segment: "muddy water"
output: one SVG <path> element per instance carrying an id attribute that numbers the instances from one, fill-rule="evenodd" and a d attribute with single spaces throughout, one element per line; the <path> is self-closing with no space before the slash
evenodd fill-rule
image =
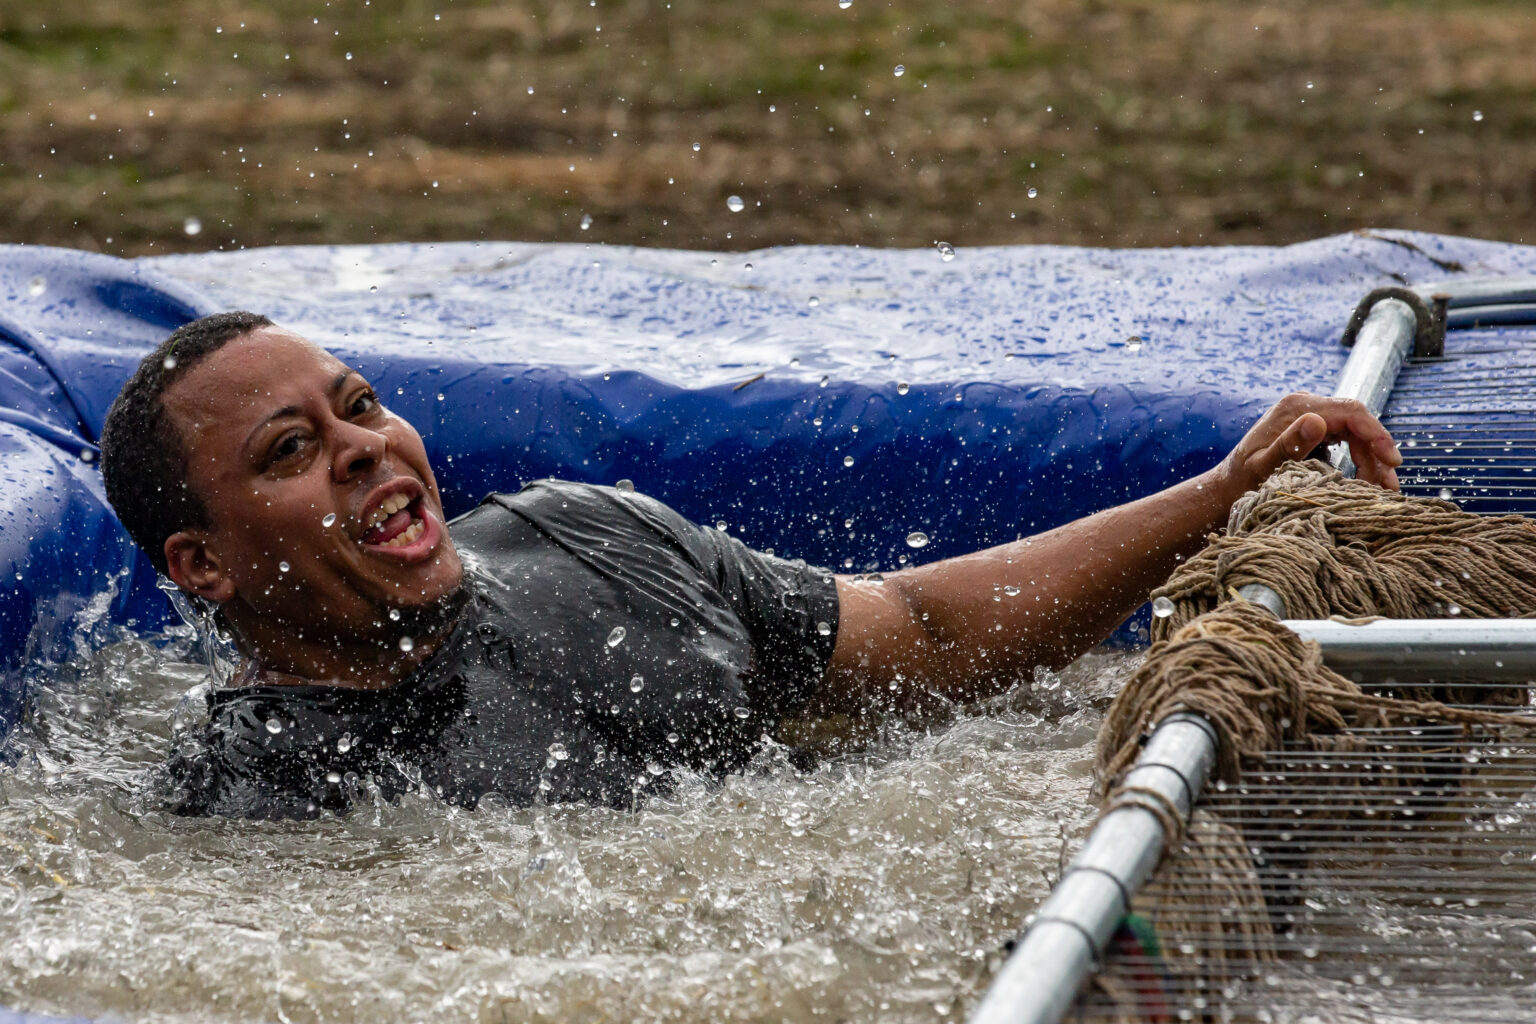
<path id="1" fill-rule="evenodd" d="M 1000 698 L 935 721 L 886 723 L 876 736 L 803 772 L 772 750 L 749 771 L 720 782 L 682 777 L 673 792 L 628 813 L 582 807 L 458 810 L 418 797 L 315 823 L 180 820 L 155 809 L 149 778 L 165 754 L 182 697 L 205 679 L 184 638 L 163 646 L 130 639 L 41 675 L 0 776 L 0 1007 L 133 1021 L 593 1021 L 656 1020 L 936 1021 L 963 1019 L 995 969 L 999 948 L 1057 877 L 1063 849 L 1087 824 L 1090 745 L 1103 703 L 1130 670 L 1131 654 L 1093 653 L 1060 675 L 1024 681 Z"/>

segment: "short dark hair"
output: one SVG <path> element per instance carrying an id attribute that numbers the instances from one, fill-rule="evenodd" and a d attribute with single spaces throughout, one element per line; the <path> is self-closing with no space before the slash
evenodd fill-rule
<path id="1" fill-rule="evenodd" d="M 201 360 L 233 340 L 272 322 L 266 316 L 242 311 L 231 311 L 203 317 L 181 326 L 143 360 L 108 410 L 100 437 L 101 463 L 107 497 L 125 529 L 162 575 L 169 571 L 163 548 L 166 539 L 180 529 L 214 526 L 204 502 L 187 480 L 187 457 L 183 438 L 162 402 L 165 391 Z"/>

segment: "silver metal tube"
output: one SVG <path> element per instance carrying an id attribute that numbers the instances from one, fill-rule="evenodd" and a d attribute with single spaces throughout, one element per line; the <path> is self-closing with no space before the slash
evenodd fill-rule
<path id="1" fill-rule="evenodd" d="M 1095 825 L 1086 842 L 1046 901 L 972 1016 L 972 1024 L 1055 1024 L 1066 1013 L 1080 986 L 1128 910 L 1128 901 L 1153 873 L 1167 840 L 1161 818 L 1144 807 L 1127 803 L 1105 814 Z M 1135 785 L 1158 793 L 1178 815 L 1187 818 L 1214 761 L 1216 746 L 1213 728 L 1197 715 L 1176 712 L 1158 725 L 1128 777 L 1135 776 Z"/>
<path id="2" fill-rule="evenodd" d="M 1396 683 L 1457 682 L 1517 683 L 1536 681 L 1536 619 L 1430 619 L 1426 620 L 1381 620 L 1355 625 L 1332 620 L 1290 620 L 1282 623 L 1304 639 L 1316 641 L 1321 647 L 1325 665 L 1356 682 Z"/>
<path id="3" fill-rule="evenodd" d="M 1404 361 L 1412 350 L 1416 329 L 1415 313 L 1405 302 L 1395 299 L 1384 299 L 1375 304 L 1358 332 L 1354 346 L 1340 375 L 1333 396 L 1360 400 L 1375 415 L 1381 415 Z M 1355 475 L 1347 444 L 1341 442 L 1330 447 L 1330 463 L 1348 476 Z"/>
<path id="4" fill-rule="evenodd" d="M 971 1018 L 971 1024 L 1059 1024 L 1138 891 L 1158 865 L 1168 840 L 1160 817 L 1143 807 L 1125 804 L 1102 816 L 1000 971 Z M 1175 712 L 1158 724 L 1127 778 L 1159 795 L 1186 822 L 1214 763 L 1219 741 L 1212 727 L 1196 715 Z M 1333 394 L 1362 401 L 1375 414 L 1380 416 L 1414 340 L 1417 324 L 1412 309 L 1398 299 L 1376 302 L 1360 331 Z M 1266 607 L 1284 620 L 1285 602 L 1271 587 L 1255 584 L 1240 589 L 1240 596 Z M 1355 473 L 1346 445 L 1335 445 L 1329 460 L 1348 477 Z"/>
<path id="5" fill-rule="evenodd" d="M 1286 605 L 1280 594 L 1266 585 L 1254 583 L 1245 585 L 1238 588 L 1237 592 L 1240 597 L 1247 601 L 1261 605 L 1269 610 L 1279 618 L 1284 619 L 1287 613 Z"/>
<path id="6" fill-rule="evenodd" d="M 1448 294 L 1450 309 L 1466 306 L 1513 304 L 1536 302 L 1536 276 L 1488 276 L 1484 277 L 1465 277 L 1449 281 L 1416 286 L 1413 290 L 1428 302 L 1436 294 Z"/>

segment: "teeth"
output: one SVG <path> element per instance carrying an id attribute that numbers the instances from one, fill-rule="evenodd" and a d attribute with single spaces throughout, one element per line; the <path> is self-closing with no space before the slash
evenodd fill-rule
<path id="1" fill-rule="evenodd" d="M 419 519 L 413 521 L 407 528 L 394 538 L 380 545 L 387 547 L 400 547 L 410 544 L 420 537 L 424 530 L 425 523 Z"/>
<path id="2" fill-rule="evenodd" d="M 381 523 L 391 515 L 407 506 L 411 501 L 403 494 L 397 493 L 386 498 L 368 517 L 365 523 L 365 529 L 371 529 Z"/>

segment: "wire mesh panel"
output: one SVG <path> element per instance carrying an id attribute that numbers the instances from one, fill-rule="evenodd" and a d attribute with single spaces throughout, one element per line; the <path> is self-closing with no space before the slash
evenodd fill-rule
<path id="1" fill-rule="evenodd" d="M 1480 727 L 1425 722 L 1409 727 L 1357 728 L 1270 753 L 1237 784 L 1209 787 L 1182 842 L 1169 852 L 1068 1019 L 1087 1021 L 1432 1022 L 1511 1022 L 1536 1020 L 1536 738 Z M 1454 331 L 1445 357 L 1407 362 L 1383 416 L 1406 456 L 1399 474 L 1405 493 L 1451 499 L 1475 513 L 1536 515 L 1536 341 L 1527 329 Z M 1457 706 L 1536 714 L 1527 685 L 1428 694 Z"/>
<path id="2" fill-rule="evenodd" d="M 1536 743 L 1508 739 L 1488 730 L 1429 725 L 1419 728 L 1360 730 L 1334 738 L 1335 748 L 1276 751 L 1240 785 L 1214 788 L 1191 829 L 1207 831 L 1202 844 L 1185 843 L 1173 853 L 1135 907 L 1138 916 L 1075 1011 L 1080 1020 L 1341 1021 L 1530 1021 L 1536 1008 Z M 1218 830 L 1241 849 L 1213 864 L 1209 831 Z"/>
<path id="3" fill-rule="evenodd" d="M 1399 474 L 1405 493 L 1449 498 L 1467 511 L 1483 514 L 1536 514 L 1536 337 L 1527 329 L 1453 331 L 1448 341 L 1445 358 L 1409 360 L 1400 375 L 1382 419 L 1398 440 L 1406 462 Z"/>

